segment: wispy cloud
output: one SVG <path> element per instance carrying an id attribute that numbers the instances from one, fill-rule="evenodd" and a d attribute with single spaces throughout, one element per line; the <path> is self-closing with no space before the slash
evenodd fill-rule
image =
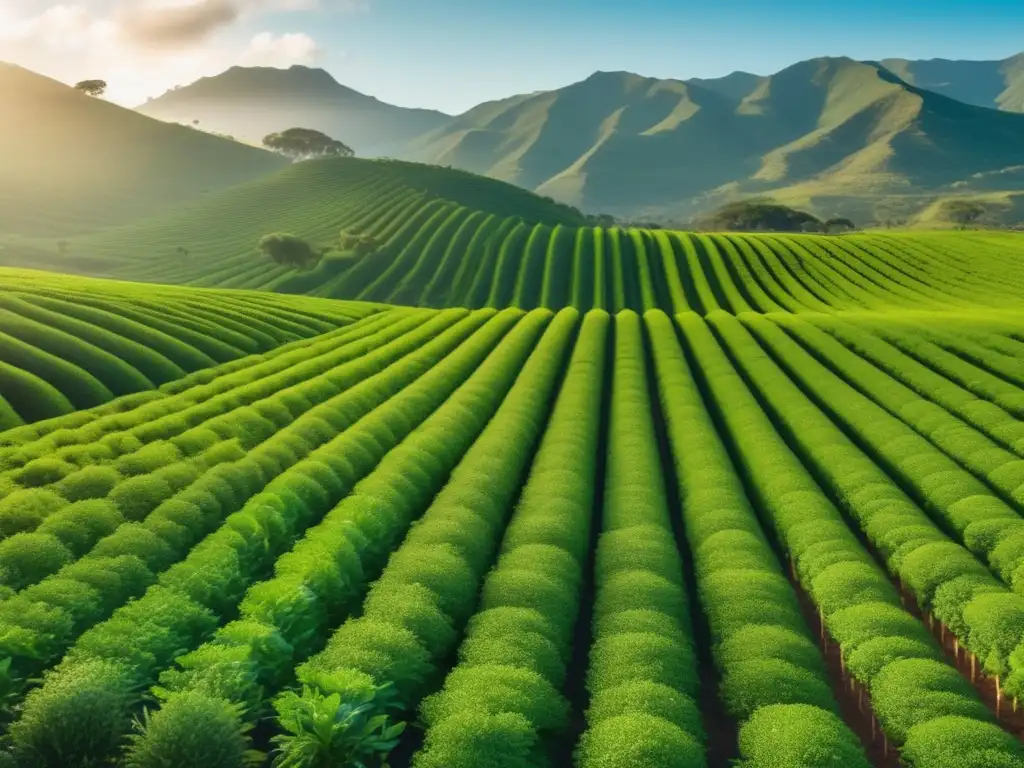
<path id="1" fill-rule="evenodd" d="M 102 77 L 110 82 L 110 98 L 131 104 L 206 75 L 215 74 L 235 64 L 277 66 L 319 63 L 324 52 L 313 36 L 301 30 L 287 30 L 291 13 L 298 22 L 304 18 L 300 12 L 358 13 L 369 10 L 368 0 L 71 0 L 59 4 L 48 0 L 0 0 L 0 60 L 13 62 L 68 82 L 87 77 Z"/>

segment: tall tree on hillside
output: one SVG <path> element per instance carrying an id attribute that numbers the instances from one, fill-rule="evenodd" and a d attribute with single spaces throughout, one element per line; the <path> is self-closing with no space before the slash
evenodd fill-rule
<path id="1" fill-rule="evenodd" d="M 105 81 L 97 79 L 91 80 L 84 80 L 77 83 L 73 88 L 87 95 L 95 97 L 103 96 L 108 86 Z"/>
<path id="2" fill-rule="evenodd" d="M 946 203 L 944 207 L 946 215 L 962 229 L 966 229 L 969 226 L 977 222 L 987 211 L 985 206 L 975 201 L 967 200 L 953 200 Z"/>
<path id="3" fill-rule="evenodd" d="M 354 155 L 354 151 L 342 142 L 334 139 L 327 135 L 315 130 L 303 128 L 292 128 L 285 131 L 267 135 L 263 140 L 263 145 L 270 149 L 295 159 L 302 159 L 320 156 L 333 156 L 348 157 Z"/>

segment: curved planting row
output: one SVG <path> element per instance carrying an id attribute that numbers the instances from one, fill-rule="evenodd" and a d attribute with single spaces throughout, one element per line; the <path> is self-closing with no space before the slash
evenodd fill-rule
<path id="1" fill-rule="evenodd" d="M 601 266 L 578 293 L 604 294 L 610 306 L 680 301 L 692 309 L 678 314 L 534 309 L 388 309 L 323 333 L 179 377 L 154 390 L 0 433 L 0 764 L 29 768 L 382 765 L 518 768 L 699 768 L 731 762 L 744 768 L 849 768 L 901 764 L 911 768 L 1024 768 L 1015 698 L 1024 694 L 1020 471 L 1024 437 L 1013 411 L 1022 393 L 1011 378 L 1020 352 L 1011 317 L 983 316 L 958 324 L 907 314 L 884 326 L 876 313 L 732 313 L 782 294 L 820 302 L 877 296 L 878 272 L 898 272 L 875 253 L 812 269 L 813 246 L 782 255 L 783 237 L 730 240 L 725 252 L 758 256 L 762 267 L 743 272 L 710 257 L 713 234 L 683 242 L 669 233 L 603 233 L 515 222 L 533 265 L 559 255 L 540 241 L 583 247 Z M 499 247 L 469 230 L 500 224 L 439 206 L 452 232 L 496 267 L 525 280 L 509 296 L 543 289 Z M 905 266 L 903 293 L 928 293 Z M 582 276 L 582 260 L 566 254 L 554 263 Z M 428 248 L 439 265 L 450 256 L 433 241 Z M 577 290 L 564 277 L 549 296 Z M 651 253 L 678 256 L 673 270 Z M 693 269 L 713 278 L 689 285 Z M 449 272 L 468 286 L 478 276 Z M 786 274 L 772 285 L 768 266 Z"/>
<path id="2" fill-rule="evenodd" d="M 313 300 L 243 294 L 223 295 L 177 289 L 148 288 L 8 270 L 0 271 L 0 428 L 8 429 L 18 425 L 90 408 L 127 394 L 151 390 L 195 371 L 251 355 L 266 353 L 284 344 L 326 333 L 377 310 L 371 306 L 326 303 Z"/>

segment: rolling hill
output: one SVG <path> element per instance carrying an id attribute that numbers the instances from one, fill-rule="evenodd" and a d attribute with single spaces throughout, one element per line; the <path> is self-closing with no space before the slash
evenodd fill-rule
<path id="1" fill-rule="evenodd" d="M 299 126 L 319 130 L 345 142 L 361 156 L 397 156 L 409 141 L 448 122 L 449 116 L 432 110 L 410 109 L 390 105 L 341 85 L 326 71 L 297 65 L 285 70 L 267 67 L 234 67 L 221 74 L 172 90 L 138 107 L 138 112 L 158 119 L 189 124 L 198 119 L 201 127 L 230 135 L 257 144 L 269 133 Z"/>
<path id="2" fill-rule="evenodd" d="M 396 161 L 333 158 L 301 162 L 248 184 L 241 185 L 164 215 L 70 240 L 67 255 L 56 254 L 48 243 L 13 245 L 0 254 L 0 264 L 11 266 L 43 265 L 50 269 L 138 280 L 206 286 L 253 288 L 336 297 L 361 293 L 373 282 L 373 295 L 402 295 L 439 270 L 438 291 L 461 268 L 462 279 L 473 279 L 473 259 L 465 258 L 464 249 L 483 249 L 495 234 L 503 236 L 511 225 L 579 226 L 585 219 L 578 211 L 539 197 L 515 186 L 456 170 Z M 376 236 L 383 246 L 360 263 L 348 253 L 335 253 L 325 259 L 315 273 L 303 273 L 277 265 L 260 255 L 256 246 L 263 235 L 278 231 L 294 232 L 323 247 L 338 242 L 340 230 Z"/>
<path id="3" fill-rule="evenodd" d="M 626 215 L 659 214 L 682 218 L 738 195 L 770 194 L 830 212 L 853 214 L 863 220 L 886 197 L 914 198 L 919 208 L 963 179 L 1021 164 L 1024 154 L 1024 116 L 971 106 L 905 83 L 883 67 L 842 58 L 824 58 L 799 63 L 769 77 L 753 79 L 739 72 L 731 82 L 686 82 L 645 78 L 628 73 L 599 73 L 563 89 L 482 105 L 422 139 L 409 151 L 423 161 L 448 164 L 512 182 L 584 208 Z"/>
<path id="4" fill-rule="evenodd" d="M 1024 52 L 1003 60 L 981 61 L 970 61 L 939 59 L 921 60 L 883 59 L 880 63 L 908 83 L 969 104 L 1014 112 L 1024 112 Z"/>
<path id="5" fill-rule="evenodd" d="M 374 305 L 324 301 L 262 293 L 213 291 L 75 278 L 26 270 L 0 269 L 0 430 L 103 404 L 118 397 L 168 386 L 185 379 L 192 385 L 204 379 L 200 371 L 223 365 L 222 372 L 235 369 L 231 362 L 244 357 L 255 363 L 260 356 L 295 343 L 328 334 L 380 309 Z"/>
<path id="6" fill-rule="evenodd" d="M 678 312 L 811 311 L 856 311 L 890 307 L 929 309 L 938 306 L 1020 308 L 1024 299 L 1024 284 L 1012 277 L 996 278 L 1019 256 L 1021 240 L 1013 234 L 983 236 L 964 233 L 905 235 L 855 234 L 841 236 L 705 234 L 634 228 L 595 228 L 577 212 L 508 184 L 456 170 L 403 162 L 351 159 L 310 160 L 171 214 L 74 240 L 70 255 L 49 254 L 49 266 L 122 279 L 221 288 L 238 288 L 423 307 L 563 308 Z M 321 248 L 337 243 L 340 231 L 374 237 L 377 249 L 362 255 L 334 248 L 309 272 L 279 265 L 257 252 L 258 239 L 272 231 L 293 231 Z M 41 261 L 34 250 L 25 257 Z M 970 297 L 985 296 L 982 306 Z"/>
<path id="7" fill-rule="evenodd" d="M 81 93 L 60 83 L 12 65 L 0 64 L 0 171 L 0 233 L 60 237 L 134 220 L 220 189 L 251 180 L 286 165 L 288 161 L 272 153 L 180 126 L 169 125 Z"/>

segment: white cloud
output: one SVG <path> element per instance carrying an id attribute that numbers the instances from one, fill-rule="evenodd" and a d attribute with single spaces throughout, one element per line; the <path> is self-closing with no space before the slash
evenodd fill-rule
<path id="1" fill-rule="evenodd" d="M 320 60 L 321 51 L 315 40 L 305 33 L 288 33 L 276 35 L 270 32 L 263 32 L 254 36 L 240 58 L 240 63 L 249 66 L 262 66 L 285 67 L 295 64 L 314 65 Z"/>
<path id="2" fill-rule="evenodd" d="M 363 12 L 369 9 L 368 0 L 71 0 L 56 4 L 49 0 L 0 0 L 0 61 L 10 61 L 66 82 L 87 78 L 104 78 L 110 83 L 109 98 L 132 106 L 173 87 L 219 72 L 235 64 L 274 66 L 318 63 L 323 53 L 317 42 L 306 32 L 261 32 L 240 39 L 238 34 L 258 23 L 261 15 L 306 11 Z"/>

